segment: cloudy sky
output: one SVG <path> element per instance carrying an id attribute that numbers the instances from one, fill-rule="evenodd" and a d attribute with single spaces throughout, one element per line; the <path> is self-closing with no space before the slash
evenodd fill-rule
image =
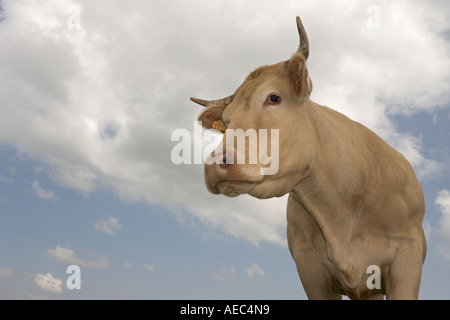
<path id="1" fill-rule="evenodd" d="M 178 141 L 172 141 L 172 132 L 181 128 L 191 132 L 193 148 L 205 146 L 201 138 L 194 136 L 194 122 L 202 109 L 188 100 L 190 96 L 209 99 L 220 98 L 231 94 L 254 68 L 288 59 L 299 45 L 294 16 L 301 16 L 310 40 L 309 72 L 314 86 L 312 100 L 340 111 L 375 131 L 410 160 L 423 186 L 427 209 L 424 221 L 428 242 L 428 253 L 423 271 L 421 299 L 450 299 L 450 74 L 450 8 L 447 1 L 129 1 L 41 1 L 1 0 L 0 9 L 0 298 L 41 299 L 143 298 L 186 299 L 306 299 L 286 244 L 286 198 L 259 200 L 246 196 L 231 198 L 209 194 L 203 182 L 203 166 L 199 164 L 174 164 L 170 153 Z M 67 267 L 78 264 L 81 271 L 81 289 L 69 289 Z"/>

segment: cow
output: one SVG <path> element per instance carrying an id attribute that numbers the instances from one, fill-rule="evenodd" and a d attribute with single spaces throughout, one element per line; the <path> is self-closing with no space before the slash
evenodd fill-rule
<path id="1" fill-rule="evenodd" d="M 245 193 L 260 199 L 289 195 L 287 202 L 287 237 L 288 247 L 295 262 L 300 279 L 308 299 L 342 299 L 343 294 L 352 299 L 418 299 L 422 268 L 426 254 L 426 240 L 422 225 L 425 208 L 423 191 L 412 167 L 406 158 L 370 129 L 340 113 L 310 100 L 312 85 L 306 65 L 309 54 L 309 42 L 301 20 L 298 16 L 296 20 L 300 41 L 298 49 L 289 60 L 255 69 L 231 96 L 217 100 L 190 99 L 207 108 L 198 116 L 204 128 L 216 128 L 222 131 L 258 129 L 278 130 L 279 166 L 276 174 L 264 174 L 262 169 L 270 164 L 259 159 L 254 163 L 237 163 L 234 158 L 234 144 L 227 144 L 225 134 L 221 144 L 209 156 L 219 158 L 223 161 L 210 161 L 204 166 L 205 184 L 211 193 L 235 196 Z M 379 284 L 373 281 L 378 270 Z"/>

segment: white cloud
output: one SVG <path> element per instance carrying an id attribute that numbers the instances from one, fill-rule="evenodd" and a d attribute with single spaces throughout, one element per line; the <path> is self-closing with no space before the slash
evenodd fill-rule
<path id="1" fill-rule="evenodd" d="M 153 273 L 154 271 L 155 273 L 155 267 L 151 265 L 145 264 L 142 266 Z"/>
<path id="2" fill-rule="evenodd" d="M 47 256 L 53 258 L 58 261 L 63 262 L 67 262 L 75 264 L 81 267 L 90 267 L 100 269 L 106 268 L 108 264 L 106 257 L 102 257 L 95 260 L 85 260 L 76 256 L 75 252 L 71 249 L 67 248 L 57 245 L 56 249 L 50 249 L 46 251 Z"/>
<path id="3" fill-rule="evenodd" d="M 231 281 L 235 279 L 235 270 L 234 266 L 228 266 L 230 267 L 222 266 L 217 270 L 212 272 L 211 271 L 211 276 L 215 279 L 223 282 L 227 282 Z"/>
<path id="4" fill-rule="evenodd" d="M 101 220 L 97 221 L 94 225 L 94 229 L 108 234 L 113 234 L 117 231 L 121 229 L 122 226 L 119 222 L 118 218 L 112 217 L 111 217 L 106 220 Z"/>
<path id="5" fill-rule="evenodd" d="M 445 236 L 450 240 L 450 191 L 445 189 L 444 189 L 439 192 L 439 193 L 435 201 L 435 202 L 439 207 L 441 212 L 441 216 L 439 224 L 440 229 L 441 233 Z"/>
<path id="6" fill-rule="evenodd" d="M 285 218 L 286 198 L 261 201 L 245 196 L 232 199 L 208 194 L 203 181 L 203 168 L 197 164 L 176 166 L 170 162 L 170 151 L 175 144 L 169 139 L 174 128 L 191 129 L 201 109 L 189 101 L 187 97 L 216 98 L 231 94 L 250 71 L 260 65 L 286 60 L 299 46 L 294 15 L 301 15 L 310 39 L 309 71 L 314 85 L 313 100 L 342 112 L 373 129 L 409 157 L 421 177 L 442 172 L 439 161 L 425 156 L 419 138 L 398 131 L 389 116 L 393 114 L 411 114 L 418 111 L 432 111 L 449 103 L 450 64 L 449 43 L 444 37 L 449 21 L 445 2 L 392 1 L 380 3 L 380 29 L 370 30 L 366 27 L 368 16 L 367 9 L 374 1 L 361 1 L 343 4 L 335 1 L 301 2 L 250 1 L 229 3 L 224 1 L 133 2 L 125 7 L 120 1 L 81 3 L 80 30 L 67 28 L 68 9 L 74 2 L 55 0 L 45 2 L 1 1 L 6 18 L 0 24 L 0 98 L 0 140 L 43 164 L 54 183 L 88 194 L 106 186 L 112 189 L 121 199 L 162 204 L 176 215 L 187 214 L 205 225 L 257 244 L 264 241 L 285 245 Z M 36 182 L 35 190 L 41 189 L 41 196 L 52 198 L 51 191 L 45 190 Z"/>
<path id="7" fill-rule="evenodd" d="M 15 274 L 14 270 L 2 267 L 0 267 L 0 278 L 11 279 L 15 278 Z"/>
<path id="8" fill-rule="evenodd" d="M 43 290 L 54 293 L 62 293 L 62 287 L 63 283 L 61 279 L 57 278 L 56 278 L 50 273 L 42 274 L 39 273 L 35 274 L 34 279 L 35 284 Z"/>
<path id="9" fill-rule="evenodd" d="M 440 220 L 439 221 L 439 225 L 437 229 L 437 233 L 449 241 L 444 241 L 439 244 L 439 253 L 445 258 L 450 260 L 450 190 L 443 189 L 439 191 L 438 195 L 435 200 L 435 204 L 439 207 L 441 214 Z"/>
<path id="10" fill-rule="evenodd" d="M 409 160 L 411 164 L 414 168 L 417 175 L 420 179 L 430 179 L 442 173 L 445 164 L 436 160 L 427 158 L 422 154 L 423 148 L 423 144 L 421 140 L 422 137 L 415 137 L 409 134 L 401 134 L 397 132 L 390 131 L 388 141 L 400 152 Z"/>
<path id="11" fill-rule="evenodd" d="M 260 276 L 260 277 L 264 276 L 264 271 L 258 264 L 254 263 L 252 265 L 246 268 L 245 269 L 246 272 L 249 277 L 249 278 L 253 278 L 256 276 Z"/>
<path id="12" fill-rule="evenodd" d="M 32 184 L 32 186 L 35 191 L 38 198 L 46 200 L 56 200 L 56 197 L 54 191 L 51 191 L 47 190 L 40 186 L 39 182 L 38 181 L 34 181 Z"/>

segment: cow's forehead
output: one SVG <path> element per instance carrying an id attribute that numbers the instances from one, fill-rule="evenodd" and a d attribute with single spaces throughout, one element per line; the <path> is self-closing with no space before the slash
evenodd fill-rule
<path id="1" fill-rule="evenodd" d="M 244 105 L 245 109 L 249 107 L 250 100 L 253 94 L 259 86 L 266 82 L 284 78 L 287 69 L 285 62 L 281 62 L 273 65 L 266 65 L 259 67 L 250 73 L 246 78 L 239 88 L 235 91 L 233 100 L 234 104 Z"/>
<path id="2" fill-rule="evenodd" d="M 246 80 L 256 80 L 260 78 L 277 77 L 282 76 L 282 72 L 283 73 L 288 70 L 287 69 L 287 64 L 285 60 L 284 62 L 282 62 L 270 65 L 264 65 L 257 68 L 253 71 L 247 76 Z"/>

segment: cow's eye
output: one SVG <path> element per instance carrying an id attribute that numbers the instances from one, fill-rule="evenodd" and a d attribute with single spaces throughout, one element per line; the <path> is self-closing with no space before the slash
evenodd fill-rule
<path id="1" fill-rule="evenodd" d="M 279 104 L 281 101 L 281 97 L 277 96 L 279 95 L 273 94 L 269 96 L 267 101 L 269 105 L 270 104 L 272 105 Z"/>

